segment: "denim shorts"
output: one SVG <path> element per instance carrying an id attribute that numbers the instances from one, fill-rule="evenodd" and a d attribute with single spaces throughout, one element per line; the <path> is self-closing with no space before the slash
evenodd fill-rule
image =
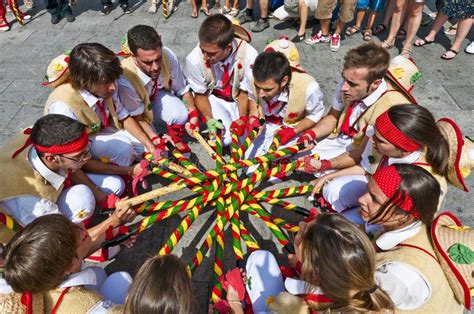
<path id="1" fill-rule="evenodd" d="M 364 10 L 368 8 L 373 11 L 379 12 L 383 11 L 383 10 L 385 6 L 386 0 L 358 0 L 357 2 L 356 9 L 359 10 Z"/>

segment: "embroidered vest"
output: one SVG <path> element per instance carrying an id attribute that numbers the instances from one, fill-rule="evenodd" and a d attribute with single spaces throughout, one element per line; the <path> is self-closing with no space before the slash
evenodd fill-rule
<path id="1" fill-rule="evenodd" d="M 18 293 L 10 293 L 4 294 L 0 293 L 0 313 L 25 314 L 27 313 L 27 309 L 25 305 L 22 304 L 21 299 L 22 294 Z M 32 294 L 32 309 L 34 314 L 39 313 L 44 313 L 44 299 L 42 293 Z"/>
<path id="2" fill-rule="evenodd" d="M 96 291 L 85 288 L 81 286 L 71 287 L 69 291 L 65 294 L 62 300 L 57 309 L 57 314 L 64 313 L 64 314 L 73 313 L 85 313 L 101 300 L 103 299 Z M 53 308 L 58 300 L 64 288 L 57 288 L 44 293 L 44 299 L 45 313 L 50 313 Z"/>
<path id="3" fill-rule="evenodd" d="M 54 102 L 59 101 L 66 103 L 78 119 L 78 121 L 86 125 L 89 134 L 93 134 L 99 132 L 101 123 L 99 117 L 92 108 L 87 105 L 77 89 L 74 89 L 70 83 L 65 83 L 55 88 L 53 92 L 49 96 L 47 100 L 44 112 L 44 116 L 48 114 L 50 104 Z M 120 129 L 122 128 L 121 124 L 118 119 L 112 97 L 105 99 L 105 103 L 107 104 L 112 120 L 116 127 Z"/>
<path id="4" fill-rule="evenodd" d="M 14 197 L 25 195 L 32 195 L 47 199 L 55 203 L 57 200 L 63 188 L 62 186 L 57 190 L 49 183 L 36 171 L 32 167 L 28 160 L 29 146 L 21 152 L 12 160 L 12 156 L 14 152 L 24 145 L 28 136 L 22 133 L 16 135 L 0 149 L 0 170 L 2 174 L 0 177 L 0 184 L 2 187 L 0 190 L 0 201 Z"/>
<path id="5" fill-rule="evenodd" d="M 238 49 L 236 55 L 236 59 L 233 65 L 232 70 L 233 75 L 232 78 L 232 96 L 235 101 L 239 94 L 240 85 L 244 78 L 245 69 L 251 65 L 246 64 L 246 55 L 248 43 L 241 39 L 236 39 L 237 45 Z M 198 49 L 201 65 L 202 70 L 203 68 L 203 75 L 205 83 L 210 94 L 215 89 L 216 81 L 214 72 L 211 67 L 207 67 L 204 61 L 204 57 L 198 43 Z"/>
<path id="6" fill-rule="evenodd" d="M 150 102 L 150 96 L 147 92 L 144 86 L 137 73 L 137 67 L 134 61 L 132 56 L 126 58 L 121 61 L 124 76 L 131 84 L 144 104 L 144 118 L 147 123 L 152 123 L 153 119 L 153 103 Z M 164 84 L 163 89 L 167 91 L 171 91 L 171 76 L 170 78 L 171 68 L 169 58 L 165 49 L 162 49 L 161 69 L 160 76 Z"/>
<path id="7" fill-rule="evenodd" d="M 287 106 L 288 106 L 286 113 L 283 119 L 283 122 L 288 125 L 295 124 L 301 120 L 305 117 L 306 99 L 306 91 L 309 83 L 316 81 L 313 77 L 306 73 L 297 72 L 292 72 L 292 76 L 289 88 L 289 97 Z M 258 95 L 254 85 L 253 90 L 254 95 L 257 97 Z M 261 104 L 262 100 L 258 99 L 258 103 Z"/>
<path id="8" fill-rule="evenodd" d="M 396 262 L 400 261 L 409 265 L 417 270 L 427 281 L 432 289 L 432 293 L 430 299 L 425 304 L 418 308 L 411 311 L 406 311 L 395 309 L 395 312 L 430 313 L 463 313 L 463 306 L 457 303 L 452 290 L 440 265 L 435 259 L 426 253 L 416 248 L 402 246 L 398 246 L 391 250 L 386 252 L 377 253 L 377 264 L 378 266 L 391 261 Z M 402 245 L 414 245 L 422 248 L 429 252 L 431 255 L 436 256 L 433 249 L 430 239 L 429 232 L 426 226 L 422 225 L 420 231 L 414 236 L 407 240 L 402 242 Z"/>
<path id="9" fill-rule="evenodd" d="M 373 104 L 364 112 L 358 120 L 357 123 L 358 132 L 353 136 L 354 143 L 359 145 L 365 135 L 365 132 L 368 125 L 374 125 L 377 118 L 392 106 L 402 104 L 412 104 L 411 100 L 401 91 L 397 88 L 388 80 L 386 80 L 388 90 Z M 350 104 L 343 96 L 343 101 L 345 106 L 338 120 L 337 126 L 329 138 L 336 138 L 340 133 L 341 127 L 346 115 L 347 110 Z"/>

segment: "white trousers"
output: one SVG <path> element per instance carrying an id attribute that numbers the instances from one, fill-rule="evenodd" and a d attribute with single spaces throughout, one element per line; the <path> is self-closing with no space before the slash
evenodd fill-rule
<path id="1" fill-rule="evenodd" d="M 325 200 L 329 202 L 334 210 L 340 213 L 345 210 L 359 206 L 359 201 L 357 200 L 369 190 L 367 186 L 368 182 L 367 177 L 363 175 L 352 175 L 346 176 L 338 177 L 328 182 L 324 187 L 322 191 Z"/>
<path id="2" fill-rule="evenodd" d="M 212 114 L 214 119 L 221 120 L 225 128 L 225 132 L 223 138 L 223 145 L 227 146 L 231 144 L 231 139 L 230 124 L 239 118 L 239 112 L 238 107 L 236 102 L 228 102 L 222 99 L 217 97 L 214 95 L 209 95 L 209 101 L 211 106 Z"/>
<path id="3" fill-rule="evenodd" d="M 96 275 L 97 283 L 94 285 L 85 285 L 86 288 L 97 291 L 105 300 L 109 300 L 116 304 L 124 304 L 127 296 L 128 292 L 133 280 L 129 273 L 122 271 L 113 273 L 107 277 L 105 270 L 97 266 L 91 266 L 87 268 L 92 268 Z"/>
<path id="4" fill-rule="evenodd" d="M 254 313 L 269 313 L 268 306 L 266 302 L 269 297 L 271 296 L 275 298 L 280 292 L 285 291 L 284 281 L 278 264 L 274 256 L 271 252 L 263 250 L 258 250 L 251 253 L 247 261 L 246 266 L 247 279 L 246 289 L 249 295 Z"/>
<path id="5" fill-rule="evenodd" d="M 123 130 L 117 130 L 114 128 L 110 127 L 100 131 L 100 133 L 92 137 L 91 136 L 92 141 L 91 152 L 93 159 L 105 159 L 112 163 L 122 166 L 130 166 L 134 160 L 137 154 L 134 149 L 132 142 L 127 134 L 129 135 L 127 131 Z"/>
<path id="6" fill-rule="evenodd" d="M 330 159 L 338 156 L 349 150 L 353 139 L 347 138 L 347 139 L 341 136 L 331 139 L 327 138 L 317 143 L 317 144 L 311 151 L 312 154 L 318 154 L 320 157 L 320 159 Z"/>
<path id="7" fill-rule="evenodd" d="M 267 153 L 273 141 L 275 135 L 281 126 L 280 124 L 269 123 L 265 123 L 262 131 L 254 140 L 247 150 L 245 154 L 246 159 L 252 158 L 263 155 Z M 295 145 L 297 141 L 298 137 L 296 136 L 294 138 L 284 145 L 281 145 L 278 149 L 284 148 L 290 146 Z"/>
<path id="8" fill-rule="evenodd" d="M 167 124 L 174 124 L 183 125 L 187 122 L 188 118 L 188 107 L 184 104 L 180 98 L 169 92 L 160 90 L 157 95 L 153 107 L 153 113 L 155 122 L 158 121 L 163 121 Z"/>
<path id="9" fill-rule="evenodd" d="M 95 197 L 88 186 L 81 184 L 74 185 L 62 191 L 58 199 L 57 204 L 60 212 L 70 220 L 75 223 L 79 223 L 91 217 L 95 211 L 96 203 Z M 88 174 L 87 175 L 95 185 L 99 187 L 103 192 L 108 194 L 113 193 L 119 196 L 125 191 L 125 183 L 121 177 L 112 175 Z"/>

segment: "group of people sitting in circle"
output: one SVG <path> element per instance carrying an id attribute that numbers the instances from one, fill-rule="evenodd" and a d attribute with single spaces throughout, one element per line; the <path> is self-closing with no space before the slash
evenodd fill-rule
<path id="1" fill-rule="evenodd" d="M 184 138 L 187 132 L 192 138 L 202 127 L 215 136 L 222 135 L 223 145 L 230 145 L 232 133 L 244 139 L 251 130 L 260 130 L 244 157 L 251 158 L 267 153 L 276 137 L 281 148 L 296 144 L 306 147 L 294 158 L 302 158 L 304 166 L 299 171 L 315 174 L 313 199 L 323 211 L 301 223 L 294 242 L 295 254 L 288 255 L 288 267 L 281 267 L 271 252 L 259 250 L 248 255 L 245 268 L 230 272 L 221 279 L 227 296 L 209 309 L 221 313 L 311 313 L 317 311 L 375 311 L 460 312 L 470 307 L 470 291 L 473 287 L 472 268 L 473 233 L 450 214 L 436 215 L 446 195 L 448 183 L 467 191 L 464 179 L 472 168 L 474 157 L 473 143 L 462 134 L 455 122 L 447 118 L 436 121 L 428 109 L 417 103 L 411 92 L 421 73 L 412 60 L 401 57 L 392 58 L 385 49 L 372 43 L 359 46 L 346 53 L 341 77 L 329 112 L 324 114 L 323 95 L 318 82 L 301 66 L 296 46 L 285 38 L 274 40 L 260 54 L 250 44 L 250 34 L 219 13 L 207 18 L 200 27 L 198 45 L 187 55 L 185 72 L 171 49 L 164 47 L 155 28 L 143 25 L 134 26 L 121 41 L 121 52 L 116 54 L 99 43 L 83 43 L 54 59 L 48 67 L 44 85 L 54 88 L 45 105 L 44 115 L 33 126 L 17 134 L 0 149 L 0 165 L 3 171 L 0 194 L 0 216 L 13 223 L 0 224 L 1 259 L 4 277 L 0 279 L 0 312 L 102 313 L 107 312 L 144 313 L 191 313 L 197 310 L 191 280 L 183 261 L 172 255 L 153 257 L 144 262 L 134 279 L 126 271 L 107 275 L 101 267 L 83 267 L 84 258 L 100 261 L 113 258 L 120 249 L 119 245 L 104 250 L 102 243 L 130 231 L 126 227 L 137 215 L 126 199 L 131 184 L 149 174 L 148 164 L 141 162 L 144 154 L 152 154 L 155 161 L 174 153 L 188 156 L 191 152 Z M 91 220 L 97 208 L 109 217 L 92 226 Z M 166 134 L 160 134 L 154 126 L 165 122 Z M 131 247 L 137 239 L 132 236 L 120 245 Z M 444 235 L 456 230 L 454 238 Z"/>

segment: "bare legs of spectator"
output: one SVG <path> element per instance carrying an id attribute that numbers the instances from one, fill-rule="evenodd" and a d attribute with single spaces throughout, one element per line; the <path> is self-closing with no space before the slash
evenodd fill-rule
<path id="1" fill-rule="evenodd" d="M 300 24 L 297 36 L 293 39 L 293 42 L 301 42 L 305 37 L 307 23 L 309 12 L 309 8 L 307 4 L 306 4 L 304 0 L 299 0 L 298 9 Z M 297 41 L 295 40 L 298 39 Z"/>
<path id="2" fill-rule="evenodd" d="M 466 19 L 462 19 L 458 20 L 458 23 L 456 35 L 450 49 L 444 53 L 441 57 L 442 59 L 447 60 L 453 59 L 457 54 L 460 51 L 462 43 L 466 37 L 470 30 L 473 24 L 473 20 L 472 18 L 468 18 Z"/>
<path id="3" fill-rule="evenodd" d="M 422 17 L 423 7 L 423 3 L 417 2 L 413 0 L 409 0 L 408 9 L 408 14 L 406 18 L 408 21 L 406 40 L 405 41 L 402 49 L 400 55 L 405 56 L 403 57 L 409 58 L 412 50 L 412 43 L 420 26 L 421 21 Z"/>
<path id="4" fill-rule="evenodd" d="M 403 16 L 404 7 L 407 3 L 407 1 L 414 1 L 412 0 L 393 0 L 391 1 L 395 1 L 395 9 L 394 9 L 390 25 L 389 33 L 388 36 L 385 41 L 382 42 L 382 47 L 388 49 L 393 47 L 395 42 L 396 35 L 400 27 Z"/>
<path id="5" fill-rule="evenodd" d="M 423 39 L 419 39 L 415 41 L 415 46 L 419 47 L 432 43 L 435 39 L 436 34 L 437 34 L 446 22 L 448 21 L 449 17 L 443 14 L 439 13 L 438 13 L 435 18 L 432 27 L 427 36 Z"/>
<path id="6" fill-rule="evenodd" d="M 252 28 L 251 27 L 252 32 L 260 32 L 269 27 L 268 16 L 268 14 L 269 0 L 259 0 L 260 10 L 260 17 L 259 19 Z"/>
<path id="7" fill-rule="evenodd" d="M 253 20 L 253 7 L 254 5 L 253 0 L 246 0 L 246 7 L 245 9 L 239 18 L 239 22 L 241 25 L 245 23 L 252 22 Z"/>

